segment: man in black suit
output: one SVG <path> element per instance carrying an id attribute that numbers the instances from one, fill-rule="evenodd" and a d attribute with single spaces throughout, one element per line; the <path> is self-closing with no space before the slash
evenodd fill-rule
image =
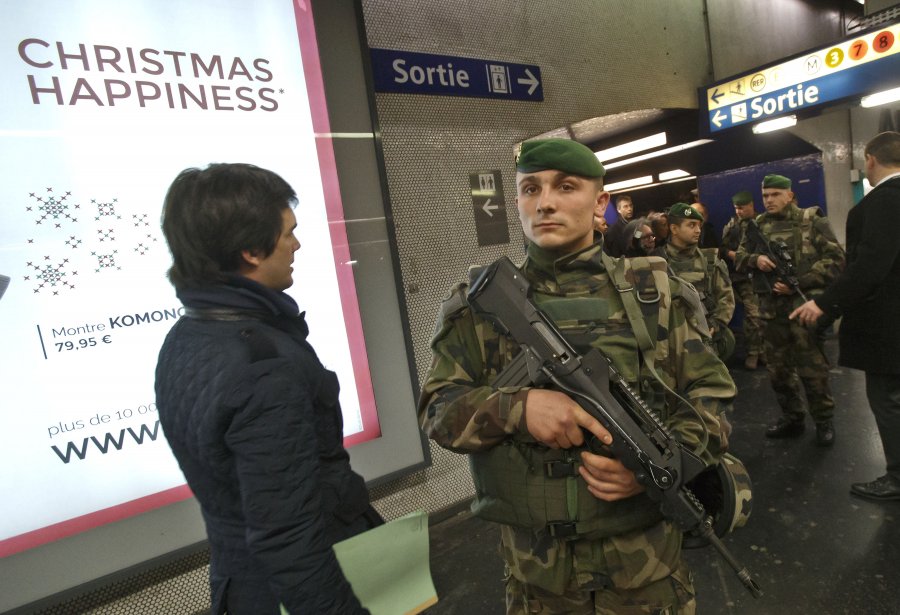
<path id="1" fill-rule="evenodd" d="M 630 244 L 631 238 L 625 236 L 625 226 L 632 220 L 634 212 L 633 202 L 629 195 L 621 195 L 616 198 L 615 205 L 618 214 L 618 218 L 605 234 L 604 249 L 608 254 L 614 257 L 621 257 Z"/>
<path id="2" fill-rule="evenodd" d="M 851 494 L 873 500 L 900 500 L 900 316 L 900 241 L 895 233 L 900 226 L 900 132 L 883 132 L 872 139 L 865 147 L 865 173 L 874 189 L 849 213 L 846 226 L 848 266 L 829 288 L 819 297 L 800 306 L 790 316 L 809 326 L 825 313 L 834 316 L 843 315 L 839 337 L 840 348 L 839 365 L 865 371 L 867 398 L 875 417 L 885 454 L 887 473 L 871 482 L 851 484 Z"/>

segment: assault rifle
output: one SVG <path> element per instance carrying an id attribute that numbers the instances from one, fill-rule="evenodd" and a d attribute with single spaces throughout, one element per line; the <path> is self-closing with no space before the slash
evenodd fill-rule
<path id="1" fill-rule="evenodd" d="M 747 223 L 746 233 L 747 237 L 755 247 L 755 251 L 765 255 L 775 264 L 775 269 L 768 273 L 792 288 L 804 302 L 809 301 L 800 288 L 799 282 L 795 270 L 794 263 L 787 245 L 783 240 L 770 241 L 763 234 L 756 221 L 752 219 Z M 759 274 L 766 275 L 766 271 Z"/>
<path id="2" fill-rule="evenodd" d="M 681 445 L 668 431 L 654 411 L 632 390 L 622 376 L 599 350 L 592 349 L 582 356 L 568 342 L 555 325 L 533 302 L 530 296 L 530 284 L 508 258 L 504 257 L 487 267 L 473 284 L 468 294 L 468 303 L 493 324 L 501 334 L 508 335 L 521 346 L 521 353 L 499 374 L 492 386 L 538 386 L 549 384 L 568 395 L 603 425 L 612 436 L 612 443 L 606 446 L 591 434 L 588 438 L 588 446 L 593 452 L 617 458 L 633 473 L 650 498 L 658 503 L 662 514 L 685 532 L 691 532 L 714 546 L 754 597 L 762 596 L 762 592 L 747 570 L 731 554 L 715 533 L 712 517 L 686 484 L 705 469 L 705 462 Z"/>

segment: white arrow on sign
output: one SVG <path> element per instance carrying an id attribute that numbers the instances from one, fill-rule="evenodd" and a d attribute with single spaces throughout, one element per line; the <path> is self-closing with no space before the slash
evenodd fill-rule
<path id="1" fill-rule="evenodd" d="M 526 68 L 525 72 L 528 78 L 520 78 L 516 81 L 520 84 L 526 85 L 530 85 L 528 90 L 528 94 L 531 95 L 540 83 L 538 79 L 533 75 L 530 70 Z"/>
<path id="2" fill-rule="evenodd" d="M 482 208 L 485 213 L 490 217 L 494 217 L 493 216 L 492 210 L 500 209 L 498 205 L 490 205 L 491 199 L 488 199 Z"/>
<path id="3" fill-rule="evenodd" d="M 716 110 L 716 112 L 713 117 L 711 121 L 715 124 L 717 128 L 721 128 L 722 120 L 727 118 L 728 115 L 722 114 L 720 110 Z"/>

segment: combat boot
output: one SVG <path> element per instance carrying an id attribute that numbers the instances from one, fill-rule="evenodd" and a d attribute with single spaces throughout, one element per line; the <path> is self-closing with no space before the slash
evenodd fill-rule
<path id="1" fill-rule="evenodd" d="M 782 417 L 777 423 L 768 427 L 765 434 L 767 438 L 781 439 L 786 438 L 796 438 L 803 434 L 805 430 L 805 424 L 803 420 L 796 421 Z"/>
<path id="2" fill-rule="evenodd" d="M 833 422 L 829 420 L 830 421 L 824 421 L 816 424 L 816 442 L 819 447 L 829 447 L 834 444 L 835 434 L 833 426 Z"/>
<path id="3" fill-rule="evenodd" d="M 758 363 L 758 359 L 759 355 L 756 353 L 749 353 L 746 357 L 744 364 L 746 369 L 752 371 L 757 369 Z"/>

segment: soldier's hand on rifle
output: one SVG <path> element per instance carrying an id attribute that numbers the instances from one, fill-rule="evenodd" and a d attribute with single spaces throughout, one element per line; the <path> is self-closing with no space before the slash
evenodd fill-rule
<path id="1" fill-rule="evenodd" d="M 542 389 L 529 389 L 525 405 L 525 422 L 528 432 L 538 441 L 551 448 L 570 448 L 584 443 L 584 429 L 592 433 L 605 444 L 611 443 L 612 439 L 609 433 L 599 422 L 568 396 L 560 392 Z"/>
<path id="2" fill-rule="evenodd" d="M 590 493 L 599 499 L 607 501 L 614 501 L 624 499 L 642 492 L 644 488 L 637 481 L 633 472 L 627 469 L 619 460 L 587 452 L 581 453 L 582 463 L 578 471 L 586 482 Z"/>
<path id="3" fill-rule="evenodd" d="M 767 256 L 763 254 L 764 255 L 759 255 L 756 262 L 756 266 L 760 271 L 767 272 L 771 271 L 776 268 L 776 264 Z"/>
<path id="4" fill-rule="evenodd" d="M 773 293 L 781 295 L 789 295 L 794 293 L 794 289 L 788 285 L 783 282 L 779 281 L 773 285 Z"/>

